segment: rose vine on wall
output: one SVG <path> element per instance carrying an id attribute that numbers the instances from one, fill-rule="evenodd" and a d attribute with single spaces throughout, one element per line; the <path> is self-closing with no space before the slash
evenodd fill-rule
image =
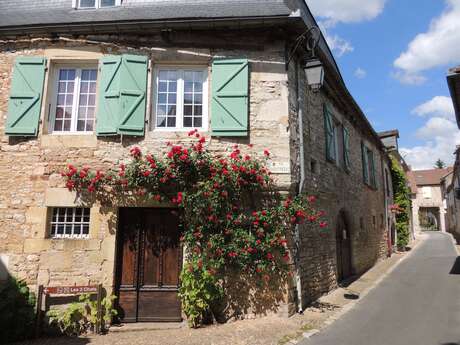
<path id="1" fill-rule="evenodd" d="M 287 237 L 293 226 L 305 222 L 311 223 L 326 231 L 327 224 L 321 220 L 325 213 L 314 210 L 315 196 L 281 196 L 265 164 L 271 155 L 266 149 L 262 158 L 243 154 L 236 144 L 228 154 L 213 154 L 206 148 L 206 138 L 195 130 L 188 133 L 193 139 L 189 146 L 168 144 L 168 151 L 159 156 L 143 153 L 137 146 L 131 149 L 131 161 L 112 168 L 104 172 L 84 167 L 78 169 L 70 164 L 63 174 L 68 190 L 94 194 L 101 197 L 111 195 L 138 195 L 158 203 L 173 204 L 177 209 L 181 222 L 181 240 L 185 247 L 186 261 L 181 273 L 180 297 L 184 311 L 193 327 L 198 327 L 213 310 L 213 305 L 224 298 L 223 280 L 230 271 L 240 273 L 250 277 L 259 284 L 269 284 L 273 275 L 288 277 L 290 260 Z"/>

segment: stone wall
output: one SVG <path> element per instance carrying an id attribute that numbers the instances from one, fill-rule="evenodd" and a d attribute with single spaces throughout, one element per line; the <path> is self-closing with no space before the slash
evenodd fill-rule
<path id="1" fill-rule="evenodd" d="M 69 163 L 97 168 L 108 167 L 128 158 L 129 149 L 135 145 L 146 151 L 157 153 L 167 149 L 166 142 L 188 142 L 187 132 L 169 132 L 146 131 L 145 138 L 114 137 L 98 138 L 94 135 L 65 135 L 47 134 L 47 111 L 50 100 L 45 86 L 46 97 L 43 101 L 40 130 L 37 138 L 10 138 L 4 135 L 11 73 L 15 57 L 23 55 L 46 56 L 51 63 L 47 75 L 52 71 L 55 61 L 96 60 L 105 54 L 127 53 L 148 55 L 155 64 L 176 64 L 209 66 L 214 57 L 247 57 L 250 61 L 250 138 L 209 138 L 210 150 L 223 153 L 234 144 L 255 145 L 243 148 L 253 155 L 260 154 L 268 147 L 273 157 L 274 171 L 289 164 L 290 151 L 288 122 L 287 77 L 284 67 L 284 43 L 254 34 L 246 40 L 240 33 L 237 38 L 223 40 L 219 49 L 215 41 L 194 39 L 189 33 L 184 33 L 190 43 L 182 42 L 179 49 L 160 44 L 161 39 L 153 34 L 148 37 L 99 37 L 18 39 L 13 41 L 0 41 L 0 255 L 10 274 L 26 280 L 33 289 L 37 284 L 54 285 L 66 285 L 96 283 L 101 282 L 110 291 L 113 285 L 114 273 L 115 240 L 117 229 L 117 208 L 107 208 L 98 204 L 91 205 L 90 239 L 86 240 L 50 239 L 48 225 L 50 207 L 79 205 L 78 197 L 64 189 L 60 172 Z M 281 189 L 288 190 L 292 184 L 289 171 L 275 176 Z"/>
<path id="2" fill-rule="evenodd" d="M 352 271 L 356 274 L 361 274 L 370 268 L 379 260 L 386 257 L 388 250 L 387 238 L 389 213 L 387 207 L 392 201 L 392 191 L 386 199 L 384 188 L 383 165 L 388 169 L 389 160 L 369 130 L 365 130 L 361 119 L 342 106 L 347 101 L 343 95 L 339 95 L 327 85 L 319 92 L 313 92 L 306 86 L 304 73 L 299 73 L 300 97 L 300 106 L 303 111 L 305 178 L 304 192 L 318 197 L 318 208 L 326 212 L 325 220 L 329 223 L 326 234 L 319 229 L 303 226 L 300 230 L 300 248 L 299 257 L 301 292 L 304 305 L 337 287 L 336 227 L 339 214 L 342 210 L 346 216 L 347 225 L 351 231 Z M 323 106 L 326 102 L 332 107 L 334 117 L 350 131 L 351 171 L 347 173 L 344 168 L 326 160 L 326 145 Z M 374 151 L 378 189 L 374 189 L 363 183 L 361 140 Z M 290 104 L 291 118 L 293 118 L 297 106 L 296 77 L 295 63 L 289 68 Z M 298 147 L 300 137 L 297 129 L 291 128 L 294 138 L 291 143 L 291 147 Z M 300 157 L 295 162 L 296 181 L 300 180 Z"/>

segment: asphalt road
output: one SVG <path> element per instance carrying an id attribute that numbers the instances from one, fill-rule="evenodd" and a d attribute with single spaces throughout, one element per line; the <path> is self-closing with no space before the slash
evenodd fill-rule
<path id="1" fill-rule="evenodd" d="M 440 233 L 427 233 L 428 238 L 422 243 L 374 289 L 358 303 L 354 308 L 321 332 L 314 336 L 301 342 L 302 345 L 460 345 L 460 260 L 451 239 L 448 235 Z"/>

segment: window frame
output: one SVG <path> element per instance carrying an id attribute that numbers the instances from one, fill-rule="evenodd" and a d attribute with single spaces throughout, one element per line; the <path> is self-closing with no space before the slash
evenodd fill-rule
<path id="1" fill-rule="evenodd" d="M 73 61 L 75 62 L 63 63 L 57 63 L 52 66 L 52 77 L 48 84 L 51 88 L 49 93 L 50 101 L 49 100 L 50 107 L 48 117 L 48 133 L 54 135 L 93 135 L 96 130 L 96 120 L 98 104 L 99 70 L 98 62 L 90 63 L 88 62 L 80 63 Z M 57 99 L 59 87 L 59 75 L 62 69 L 76 69 L 76 75 L 74 88 L 72 110 L 71 127 L 71 131 L 58 131 L 54 130 L 56 118 Z M 81 73 L 83 69 L 93 69 L 97 71 L 96 82 L 95 107 L 93 129 L 92 131 L 77 131 L 78 114 L 81 78 Z M 79 91 L 77 97 L 75 90 Z"/>
<path id="2" fill-rule="evenodd" d="M 150 131 L 159 132 L 187 132 L 196 129 L 202 132 L 207 132 L 209 129 L 209 93 L 209 66 L 199 65 L 162 65 L 154 67 L 152 76 L 150 98 L 151 96 L 150 117 Z M 165 71 L 172 70 L 180 71 L 180 75 L 177 80 L 176 117 L 176 127 L 157 127 L 157 105 L 159 78 L 160 71 Z M 204 75 L 202 90 L 203 98 L 202 105 L 203 109 L 202 122 L 202 126 L 198 128 L 196 127 L 184 127 L 183 124 L 184 117 L 183 113 L 184 101 L 184 72 L 188 71 L 201 71 Z"/>
<path id="3" fill-rule="evenodd" d="M 363 154 L 367 157 L 365 162 L 363 159 L 362 162 L 363 170 L 366 169 L 367 173 L 367 181 L 364 177 L 363 179 L 363 183 L 370 187 L 377 190 L 378 189 L 378 185 L 377 180 L 378 179 L 377 172 L 378 170 L 376 164 L 375 153 L 364 141 L 362 144 Z M 365 166 L 366 161 L 367 160 L 367 165 Z"/>
<path id="4" fill-rule="evenodd" d="M 55 240 L 65 239 L 78 240 L 85 240 L 90 238 L 91 224 L 91 208 L 87 207 L 65 207 L 57 206 L 55 207 L 49 207 L 50 214 L 47 229 L 47 233 L 49 238 Z M 54 211 L 57 210 L 59 218 L 59 209 L 65 209 L 64 221 L 62 222 L 58 220 L 56 221 L 54 217 Z M 58 234 L 57 231 L 53 234 L 53 225 L 57 226 L 62 225 L 64 226 L 64 234 Z M 80 223 L 75 221 L 75 215 L 78 208 L 82 210 Z M 74 225 L 81 225 L 81 234 L 74 234 Z M 72 211 L 72 221 L 67 223 L 67 212 L 70 208 Z M 65 229 L 66 225 L 72 225 L 72 234 L 66 234 Z M 84 221 L 84 210 L 88 210 L 88 221 Z M 83 227 L 85 224 L 88 228 L 88 233 L 86 234 L 83 233 Z"/>
<path id="5" fill-rule="evenodd" d="M 102 0 L 94 0 L 95 2 L 95 6 L 91 7 L 85 7 L 81 6 L 81 1 L 83 0 L 75 0 L 76 2 L 76 8 L 78 9 L 87 10 L 96 9 L 107 8 L 111 8 L 116 7 L 121 5 L 121 0 L 116 0 L 114 1 L 114 5 L 108 6 L 101 6 L 101 4 Z"/>

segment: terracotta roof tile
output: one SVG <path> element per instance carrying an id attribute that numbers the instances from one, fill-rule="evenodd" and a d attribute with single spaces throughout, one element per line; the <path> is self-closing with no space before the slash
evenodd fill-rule
<path id="1" fill-rule="evenodd" d="M 441 169 L 417 170 L 411 171 L 409 175 L 409 179 L 411 183 L 411 188 L 414 183 L 416 186 L 433 185 L 440 185 L 441 179 L 452 171 L 454 167 L 447 167 L 449 168 Z"/>

